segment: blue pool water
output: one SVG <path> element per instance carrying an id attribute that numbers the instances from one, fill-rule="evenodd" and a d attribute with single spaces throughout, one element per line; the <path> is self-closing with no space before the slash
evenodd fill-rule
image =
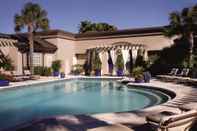
<path id="1" fill-rule="evenodd" d="M 159 104 L 165 102 L 168 98 L 168 96 L 160 92 L 144 88 L 129 88 L 126 86 L 111 80 L 93 80 L 95 79 L 87 80 L 79 80 L 71 80 L 31 86 L 23 87 L 15 89 L 5 90 L 0 91 L 0 129 L 14 126 L 18 124 L 42 117 L 46 117 L 53 116 L 69 114 L 92 114 L 97 113 L 118 112 L 135 110 L 144 108 L 152 105 Z"/>

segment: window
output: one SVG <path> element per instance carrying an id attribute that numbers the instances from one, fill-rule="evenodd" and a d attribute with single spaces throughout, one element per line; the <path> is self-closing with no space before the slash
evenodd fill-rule
<path id="1" fill-rule="evenodd" d="M 34 53 L 33 56 L 33 66 L 41 66 L 42 60 L 41 62 L 41 58 L 42 58 L 40 53 Z"/>

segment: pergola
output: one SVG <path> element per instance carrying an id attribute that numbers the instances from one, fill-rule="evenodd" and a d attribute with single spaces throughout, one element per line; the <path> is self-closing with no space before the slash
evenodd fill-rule
<path id="1" fill-rule="evenodd" d="M 146 46 L 142 44 L 134 44 L 127 42 L 117 42 L 115 43 L 111 44 L 113 45 L 103 46 L 97 46 L 92 48 L 86 49 L 89 50 L 95 50 L 96 49 L 98 51 L 107 51 L 121 49 L 129 49 L 127 50 L 132 49 L 145 49 Z"/>
<path id="2" fill-rule="evenodd" d="M 0 47 L 15 47 L 18 41 L 17 40 L 12 38 L 8 35 L 2 34 L 0 34 Z M 0 63 L 6 62 L 7 60 L 6 56 L 3 54 L 2 50 L 0 50 Z"/>
<path id="3" fill-rule="evenodd" d="M 89 65 L 91 65 L 92 56 L 92 52 L 97 51 L 97 53 L 99 53 L 102 63 L 102 70 L 105 72 L 107 72 L 108 69 L 107 68 L 109 65 L 108 61 L 110 57 L 114 66 L 116 59 L 116 53 L 114 53 L 118 50 L 122 50 L 122 53 L 124 61 L 124 65 L 126 66 L 126 63 L 132 59 L 132 62 L 134 59 L 134 63 L 138 55 L 142 55 L 145 59 L 146 61 L 147 59 L 147 55 L 146 46 L 143 44 L 138 44 L 140 43 L 135 44 L 127 42 L 117 42 L 107 46 L 106 45 L 93 47 L 94 48 L 88 48 L 87 51 L 87 56 L 86 60 Z"/>

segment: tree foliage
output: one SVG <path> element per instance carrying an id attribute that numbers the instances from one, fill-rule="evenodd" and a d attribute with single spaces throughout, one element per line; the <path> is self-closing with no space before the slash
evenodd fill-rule
<path id="1" fill-rule="evenodd" d="M 81 21 L 80 25 L 79 26 L 79 33 L 94 32 L 102 32 L 109 31 L 113 31 L 117 30 L 117 27 L 113 26 L 115 25 L 111 25 L 106 23 L 94 23 L 90 21 L 84 20 L 86 21 Z"/>
<path id="2" fill-rule="evenodd" d="M 15 30 L 16 32 L 20 32 L 22 29 L 26 28 L 28 32 L 29 47 L 30 61 L 30 70 L 32 74 L 34 73 L 33 62 L 34 44 L 34 35 L 37 30 L 47 30 L 49 27 L 49 21 L 47 17 L 47 12 L 43 9 L 41 8 L 39 4 L 29 2 L 27 3 L 26 3 L 20 12 L 14 16 Z"/>
<path id="3" fill-rule="evenodd" d="M 180 39 L 176 39 L 171 47 L 164 48 L 160 53 L 158 57 L 155 62 L 151 65 L 150 70 L 153 75 L 161 74 L 165 74 L 169 72 L 172 68 L 178 68 L 189 67 L 188 62 L 187 62 L 189 58 L 189 43 L 187 39 L 186 38 L 182 38 Z"/>
<path id="4" fill-rule="evenodd" d="M 171 13 L 170 12 L 169 19 L 169 26 L 167 26 L 164 30 L 164 35 L 168 37 L 172 37 L 177 35 L 178 36 L 188 39 L 189 45 L 190 45 L 189 49 L 190 47 L 189 53 L 190 51 L 188 62 L 189 65 L 192 66 L 193 53 L 194 41 L 194 33 L 197 29 L 197 4 L 192 7 L 188 8 L 184 8 L 181 12 L 175 11 Z"/>
<path id="5" fill-rule="evenodd" d="M 43 10 L 39 4 L 29 2 L 27 3 L 26 3 L 20 13 L 19 13 L 14 16 L 15 30 L 16 32 L 20 31 L 26 27 L 27 27 L 28 30 L 29 26 L 32 26 L 33 28 L 33 30 L 34 32 L 38 30 L 45 30 L 49 28 L 49 19 L 47 17 L 47 13 L 44 9 Z"/>

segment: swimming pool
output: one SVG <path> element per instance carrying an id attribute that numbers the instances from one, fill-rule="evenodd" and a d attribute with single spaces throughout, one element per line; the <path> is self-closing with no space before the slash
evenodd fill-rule
<path id="1" fill-rule="evenodd" d="M 129 111 L 141 109 L 150 106 L 160 104 L 168 100 L 169 96 L 159 91 L 154 90 L 146 88 L 139 88 L 133 87 L 131 88 L 119 83 L 114 80 L 82 79 L 74 79 L 72 80 L 62 81 L 45 84 L 39 84 L 26 87 L 17 88 L 8 90 L 4 90 L 0 91 L 0 129 L 5 128 L 11 127 L 24 122 L 43 117 L 71 114 L 93 114 L 97 113 L 118 112 Z"/>

